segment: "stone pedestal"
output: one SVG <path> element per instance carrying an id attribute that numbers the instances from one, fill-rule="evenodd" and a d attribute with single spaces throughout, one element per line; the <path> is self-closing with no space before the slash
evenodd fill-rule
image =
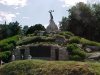
<path id="1" fill-rule="evenodd" d="M 23 58 L 28 59 L 29 55 L 30 55 L 30 51 L 29 47 L 26 47 L 25 50 L 25 54 L 24 55 L 25 57 Z"/>
<path id="2" fill-rule="evenodd" d="M 68 58 L 68 53 L 66 49 L 67 48 L 60 48 L 59 51 L 59 60 L 67 60 Z"/>
<path id="3" fill-rule="evenodd" d="M 58 31 L 58 27 L 57 26 L 53 20 L 50 20 L 50 24 L 48 25 L 46 30 L 48 33 L 57 32 Z"/>
<path id="4" fill-rule="evenodd" d="M 21 56 L 20 49 L 18 48 L 14 50 L 15 60 L 20 60 L 21 58 Z"/>
<path id="5" fill-rule="evenodd" d="M 51 56 L 50 60 L 55 60 L 55 48 L 53 46 L 51 49 Z"/>

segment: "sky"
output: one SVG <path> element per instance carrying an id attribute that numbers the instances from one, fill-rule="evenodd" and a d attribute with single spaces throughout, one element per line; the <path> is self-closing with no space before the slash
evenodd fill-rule
<path id="1" fill-rule="evenodd" d="M 0 22 L 1 24 L 5 22 L 6 21 L 7 23 L 17 21 L 21 24 L 20 25 L 24 26 L 25 25 L 31 26 L 32 25 L 39 24 L 39 23 L 44 25 L 46 27 L 49 23 L 49 18 L 50 20 L 49 12 L 47 11 L 51 10 L 54 10 L 53 14 L 55 23 L 58 24 L 61 20 L 63 16 L 68 16 L 68 11 L 65 10 L 68 10 L 72 6 L 79 2 L 83 2 L 85 3 L 89 2 L 96 3 L 94 2 L 99 2 L 100 0 L 87 0 L 89 1 L 85 0 L 0 0 Z"/>

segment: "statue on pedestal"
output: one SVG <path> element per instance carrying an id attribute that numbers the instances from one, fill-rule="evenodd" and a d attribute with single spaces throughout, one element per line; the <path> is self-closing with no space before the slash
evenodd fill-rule
<path id="1" fill-rule="evenodd" d="M 55 10 L 51 10 L 49 11 L 50 15 L 50 21 L 48 22 L 50 22 L 48 26 L 47 27 L 47 32 L 49 33 L 58 31 L 58 28 L 53 19 L 52 11 L 53 13 L 54 11 Z"/>

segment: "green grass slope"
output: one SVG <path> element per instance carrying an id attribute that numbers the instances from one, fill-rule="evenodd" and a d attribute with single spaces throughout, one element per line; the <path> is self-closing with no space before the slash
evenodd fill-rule
<path id="1" fill-rule="evenodd" d="M 19 35 L 15 35 L 17 36 L 10 37 L 6 39 L 0 40 L 0 59 L 4 61 L 5 62 L 9 62 L 10 61 L 11 53 L 11 52 L 15 46 L 17 41 L 19 40 Z"/>
<path id="2" fill-rule="evenodd" d="M 67 61 L 51 61 L 35 60 L 26 60 L 22 61 L 15 61 L 7 64 L 3 66 L 1 66 L 0 71 L 0 75 L 100 75 L 100 63 L 97 63 L 83 62 Z"/>

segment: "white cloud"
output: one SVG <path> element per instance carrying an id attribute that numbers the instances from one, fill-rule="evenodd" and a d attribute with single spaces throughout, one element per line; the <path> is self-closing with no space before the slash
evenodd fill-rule
<path id="1" fill-rule="evenodd" d="M 69 7 L 67 6 L 72 6 L 79 2 L 82 2 L 87 3 L 87 0 L 60 0 L 60 1 L 64 2 L 64 6 L 63 4 L 62 7 L 67 7 L 65 6 Z"/>
<path id="2" fill-rule="evenodd" d="M 65 3 L 61 6 L 64 7 L 69 7 L 74 5 L 79 2 L 82 2 L 90 4 L 98 3 L 96 4 L 100 3 L 100 0 L 59 0 Z"/>
<path id="3" fill-rule="evenodd" d="M 27 0 L 0 0 L 0 3 L 4 5 L 13 5 L 19 7 L 23 7 L 27 4 Z"/>
<path id="4" fill-rule="evenodd" d="M 100 3 L 100 0 L 87 0 L 87 2 L 91 4 L 95 4 L 96 2 L 96 4 Z"/>
<path id="5" fill-rule="evenodd" d="M 23 19 L 29 19 L 29 17 L 23 17 Z"/>
<path id="6" fill-rule="evenodd" d="M 21 14 L 17 12 L 16 15 L 17 15 Z"/>
<path id="7" fill-rule="evenodd" d="M 0 21 L 3 21 L 1 17 L 0 16 Z"/>
<path id="8" fill-rule="evenodd" d="M 11 13 L 0 11 L 0 19 L 1 23 L 3 21 L 11 22 L 13 19 L 14 17 L 15 19 L 16 15 Z"/>

